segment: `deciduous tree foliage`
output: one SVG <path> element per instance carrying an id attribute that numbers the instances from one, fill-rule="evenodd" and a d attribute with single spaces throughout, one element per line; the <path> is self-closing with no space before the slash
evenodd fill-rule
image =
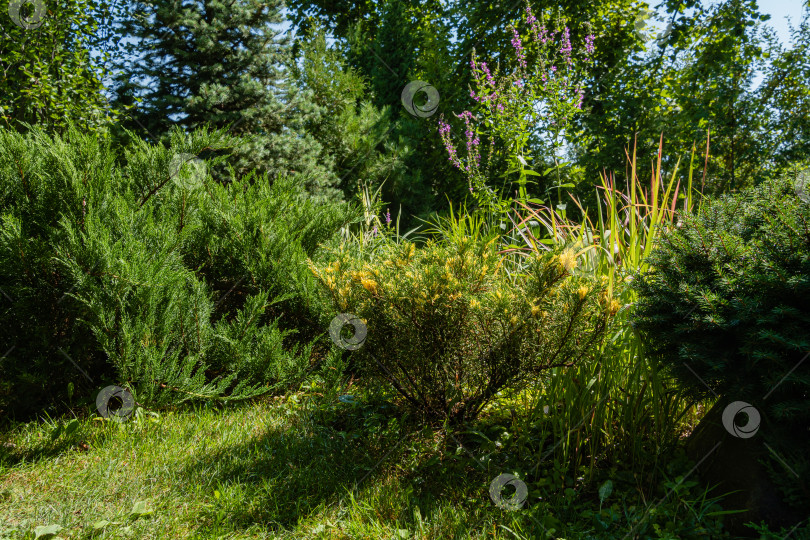
<path id="1" fill-rule="evenodd" d="M 104 37 L 109 28 L 110 16 L 110 4 L 104 0 L 43 0 L 37 3 L 43 10 L 37 11 L 32 3 L 23 3 L 16 0 L 1 0 L 0 6 L 0 118 L 5 126 L 14 129 L 25 129 L 22 123 L 35 124 L 54 130 L 64 130 L 70 121 L 87 129 L 98 129 L 115 120 L 116 112 L 110 109 L 104 94 L 103 79 L 108 73 L 104 63 L 106 56 Z"/>
<path id="2" fill-rule="evenodd" d="M 434 118 L 416 119 L 406 113 L 399 102 L 402 88 L 411 80 L 421 80 L 436 87 L 441 97 L 438 113 L 449 115 L 471 106 L 469 59 L 474 46 L 481 58 L 491 62 L 505 61 L 512 46 L 508 25 L 518 20 L 526 6 L 522 3 L 497 3 L 388 0 L 377 2 L 333 2 L 326 0 L 295 0 L 289 4 L 293 20 L 306 36 L 316 21 L 323 21 L 343 51 L 350 64 L 368 79 L 377 104 L 399 108 L 399 121 L 393 127 L 391 136 L 406 141 L 413 152 L 406 162 L 408 172 L 394 181 L 384 192 L 384 197 L 403 203 L 407 211 L 416 213 L 443 208 L 447 198 L 459 201 L 469 195 L 465 177 L 451 166 L 437 137 L 438 131 Z M 640 50 L 642 42 L 631 23 L 645 4 L 636 1 L 623 0 L 600 3 L 596 5 L 569 2 L 561 6 L 546 2 L 533 3 L 536 13 L 546 20 L 562 13 L 573 23 L 572 39 L 582 40 L 591 30 L 599 36 L 595 79 L 603 78 L 617 65 L 624 63 L 629 55 Z M 494 176 L 505 173 L 505 163 L 493 171 Z M 511 69 L 506 62 L 503 69 Z"/>
<path id="3" fill-rule="evenodd" d="M 754 0 L 732 0 L 716 3 L 672 1 L 664 3 L 667 12 L 664 31 L 656 36 L 642 28 L 645 44 L 645 53 L 631 57 L 629 63 L 615 66 L 592 94 L 590 114 L 582 118 L 582 139 L 576 155 L 590 177 L 605 169 L 623 173 L 624 147 L 637 136 L 640 157 L 653 159 L 662 132 L 668 149 L 664 154 L 664 161 L 670 170 L 678 159 L 689 159 L 694 143 L 703 148 L 710 133 L 710 154 L 705 186 L 700 186 L 706 193 L 717 193 L 753 185 L 768 177 L 778 176 L 786 164 L 785 155 L 801 160 L 806 158 L 807 140 L 805 122 L 794 112 L 806 97 L 808 89 L 808 61 L 806 55 L 807 27 L 804 23 L 795 31 L 793 47 L 780 46 L 773 32 L 765 26 L 769 16 L 761 14 Z M 762 74 L 764 81 L 760 86 L 753 85 L 757 74 Z"/>
<path id="4" fill-rule="evenodd" d="M 568 22 L 574 43 L 592 31 L 596 38 L 593 68 L 585 84 L 584 113 L 570 132 L 568 179 L 580 183 L 579 196 L 587 196 L 602 171 L 617 172 L 617 182 L 624 184 L 626 150 L 637 138 L 640 161 L 655 157 L 661 133 L 665 136 L 664 164 L 671 169 L 678 159 L 688 159 L 695 145 L 699 154 L 711 132 L 709 163 L 704 191 L 714 193 L 754 184 L 766 176 L 777 176 L 789 163 L 807 159 L 806 115 L 800 114 L 808 93 L 807 24 L 796 27 L 791 48 L 779 44 L 753 0 L 700 1 L 666 1 L 661 7 L 661 33 L 653 31 L 654 12 L 650 3 L 633 0 L 613 0 L 595 3 L 532 1 L 534 11 L 543 22 L 563 15 Z M 431 2 L 419 4 L 400 0 L 338 3 L 326 0 L 294 0 L 290 5 L 293 20 L 305 34 L 315 20 L 324 21 L 348 59 L 369 81 L 377 103 L 396 104 L 395 82 L 407 71 L 409 80 L 421 77 L 438 89 L 442 97 L 439 112 L 449 113 L 470 109 L 468 57 L 474 46 L 480 58 L 509 71 L 510 23 L 517 21 L 525 5 L 521 3 Z M 435 206 L 443 194 L 457 200 L 465 196 L 462 177 L 446 165 L 431 136 L 414 147 L 419 160 L 408 163 L 410 172 L 426 180 L 410 185 L 432 190 L 429 198 Z M 429 56 L 446 71 L 425 68 L 420 60 Z M 764 75 L 764 85 L 753 87 L 758 74 Z"/>

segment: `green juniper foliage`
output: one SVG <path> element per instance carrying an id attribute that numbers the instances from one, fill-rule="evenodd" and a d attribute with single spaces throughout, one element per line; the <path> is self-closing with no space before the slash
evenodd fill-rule
<path id="1" fill-rule="evenodd" d="M 200 164 L 178 165 L 177 156 L 195 156 L 205 149 L 221 150 L 234 142 L 220 131 L 170 134 L 171 148 L 136 140 L 125 152 L 120 166 L 110 143 L 72 128 L 64 138 L 35 129 L 27 135 L 0 130 L 0 281 L 2 289 L 0 349 L 7 354 L 0 362 L 0 409 L 16 416 L 32 415 L 45 404 L 66 400 L 70 382 L 79 396 L 88 396 L 112 381 L 132 387 L 138 402 L 157 405 L 197 398 L 243 399 L 296 381 L 309 366 L 312 342 L 293 338 L 291 329 L 282 329 L 276 320 L 284 306 L 305 306 L 309 278 L 304 262 L 320 243 L 335 234 L 351 213 L 343 204 L 304 202 L 305 193 L 289 179 L 251 184 L 252 177 L 223 186 L 215 183 Z"/>
<path id="2" fill-rule="evenodd" d="M 654 269 L 638 277 L 635 286 L 639 295 L 634 322 L 645 338 L 648 352 L 676 375 L 686 391 L 699 398 L 715 393 L 725 400 L 751 402 L 762 415 L 762 432 L 772 435 L 783 455 L 802 476 L 802 482 L 792 484 L 807 496 L 810 467 L 805 457 L 801 457 L 810 426 L 810 362 L 803 360 L 810 350 L 810 205 L 797 195 L 791 180 L 773 180 L 741 193 L 712 201 L 696 216 L 684 216 L 682 226 L 665 234 L 649 260 Z"/>

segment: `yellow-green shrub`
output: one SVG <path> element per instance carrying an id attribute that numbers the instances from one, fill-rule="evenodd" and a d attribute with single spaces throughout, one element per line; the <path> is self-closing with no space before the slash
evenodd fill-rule
<path id="1" fill-rule="evenodd" d="M 507 276 L 494 241 L 485 244 L 468 238 L 450 239 L 442 243 L 430 241 L 422 249 L 409 242 L 384 244 L 371 261 L 362 261 L 343 253 L 330 265 L 309 264 L 339 313 L 352 313 L 367 323 L 368 337 L 356 353 L 359 367 L 368 375 L 387 380 L 410 405 L 430 418 L 457 421 L 474 418 L 499 391 L 531 383 L 544 369 L 571 365 L 593 353 L 619 303 L 607 296 L 604 283 L 576 272 L 576 256 L 570 251 L 533 255 L 519 275 Z"/>

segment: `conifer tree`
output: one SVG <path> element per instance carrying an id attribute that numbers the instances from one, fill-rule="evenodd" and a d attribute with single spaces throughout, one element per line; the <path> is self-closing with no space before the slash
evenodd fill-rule
<path id="1" fill-rule="evenodd" d="M 119 102 L 139 104 L 126 127 L 141 132 L 145 129 L 153 139 L 164 139 L 172 124 L 191 130 L 206 124 L 219 128 L 229 128 L 232 134 L 246 137 L 230 161 L 239 175 L 256 169 L 274 179 L 280 175 L 299 175 L 311 193 L 328 196 L 338 193 L 332 186 L 338 181 L 327 165 L 319 164 L 320 145 L 304 131 L 305 123 L 321 112 L 291 81 L 287 67 L 290 56 L 289 39 L 282 35 L 282 0 L 237 0 L 230 2 L 207 0 L 180 2 L 173 0 L 132 0 L 128 16 L 119 23 L 120 34 L 126 41 L 116 92 Z"/>

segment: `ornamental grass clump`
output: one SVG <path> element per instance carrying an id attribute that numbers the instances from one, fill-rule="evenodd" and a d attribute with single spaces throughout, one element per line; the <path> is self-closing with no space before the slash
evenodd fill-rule
<path id="1" fill-rule="evenodd" d="M 410 242 L 386 243 L 371 262 L 340 254 L 332 265 L 310 265 L 339 313 L 351 313 L 367 323 L 367 339 L 355 353 L 361 371 L 372 378 L 386 380 L 402 397 L 409 406 L 431 420 L 448 420 L 453 423 L 474 419 L 502 389 L 516 389 L 531 383 L 547 369 L 574 365 L 594 353 L 617 306 L 608 296 L 601 282 L 576 273 L 576 258 L 569 253 L 542 253 L 532 259 L 520 275 L 507 276 L 494 239 L 487 242 L 465 237 L 429 242 L 420 249 Z"/>

